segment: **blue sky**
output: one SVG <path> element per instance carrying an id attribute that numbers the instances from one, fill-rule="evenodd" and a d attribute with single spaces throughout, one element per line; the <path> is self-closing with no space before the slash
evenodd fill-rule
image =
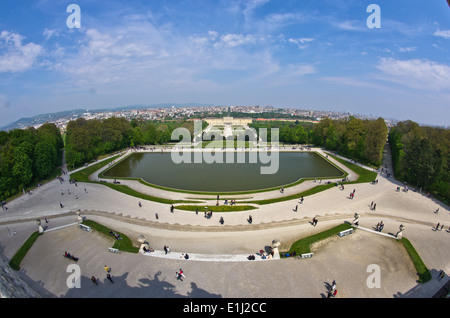
<path id="1" fill-rule="evenodd" d="M 450 126 L 450 8 L 445 0 L 370 0 L 192 0 L 180 1 L 172 0 L 108 1 L 0 0 L 0 127 L 23 117 L 77 108 L 91 109 L 139 104 L 174 103 L 199 103 L 219 105 L 254 105 L 342 111 L 402 120 L 410 119 L 425 124 Z M 81 28 L 69 28 L 66 22 L 71 13 L 66 10 L 70 4 L 77 4 L 81 10 Z M 366 10 L 371 3 L 380 7 L 381 28 L 368 28 L 366 19 L 372 14 Z"/>

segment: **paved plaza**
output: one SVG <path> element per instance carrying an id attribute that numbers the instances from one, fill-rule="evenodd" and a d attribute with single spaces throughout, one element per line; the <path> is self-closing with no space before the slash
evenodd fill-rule
<path id="1" fill-rule="evenodd" d="M 337 187 L 306 197 L 301 205 L 296 199 L 260 206 L 256 210 L 228 213 L 215 213 L 211 219 L 206 219 L 203 214 L 175 209 L 171 214 L 170 205 L 138 199 L 115 191 L 101 184 L 87 183 L 69 184 L 67 175 L 64 183 L 54 180 L 8 203 L 8 210 L 0 213 L 0 246 L 2 254 L 9 260 L 32 233 L 38 230 L 36 219 L 44 220 L 45 234 L 39 237 L 22 262 L 19 276 L 44 297 L 132 297 L 273 298 L 326 298 L 327 290 L 335 279 L 339 298 L 432 297 L 449 279 L 447 274 L 442 280 L 436 279 L 441 269 L 450 274 L 450 208 L 420 192 L 395 190 L 404 185 L 380 173 L 377 184 L 363 183 L 346 185 L 345 191 Z M 306 259 L 288 258 L 261 259 L 257 253 L 271 245 L 273 240 L 280 240 L 280 251 L 286 250 L 297 240 L 346 222 L 352 222 L 355 212 L 360 214 L 359 229 L 347 236 L 330 238 L 312 247 L 315 256 Z M 126 234 L 139 246 L 139 237 L 143 236 L 155 252 L 150 254 L 112 253 L 107 250 L 114 244 L 112 240 L 93 231 L 87 233 L 78 227 L 77 210 L 84 217 Z M 405 249 L 393 236 L 398 230 L 401 223 L 406 227 L 402 235 L 410 240 L 433 276 L 432 280 L 423 285 L 419 284 L 416 271 Z M 201 207 L 217 203 L 215 196 L 205 201 L 205 195 L 184 194 L 147 187 L 138 182 L 120 180 L 122 184 L 146 194 L 169 199 L 203 199 Z M 243 197 L 247 201 L 272 198 L 298 193 L 315 186 L 317 182 L 310 180 L 284 190 L 234 196 L 238 203 Z M 67 287 L 68 265 L 73 263 L 62 256 L 66 250 L 78 257 L 81 274 L 81 288 Z M 380 287 L 371 287 L 368 282 L 373 264 L 380 268 Z M 349 173 L 349 180 L 356 180 L 358 176 L 330 157 L 330 161 Z M 372 230 L 381 220 L 386 225 L 381 233 Z M 181 281 L 174 275 L 181 267 L 187 276 Z M 106 279 L 105 265 L 111 267 L 112 282 Z M 100 279 L 96 286 L 90 280 L 91 275 Z M 170 246 L 171 252 L 166 255 L 163 250 L 164 245 Z M 309 223 L 316 216 L 319 221 L 316 227 Z M 256 255 L 256 261 L 249 261 L 246 257 L 251 254 Z M 254 222 L 250 225 L 246 219 L 251 214 Z M 218 222 L 221 216 L 226 220 L 223 226 Z M 434 229 L 438 223 L 443 226 L 442 230 Z M 376 210 L 370 208 L 372 202 L 376 202 Z M 355 195 L 352 200 L 349 195 L 354 189 Z M 98 173 L 91 177 L 99 181 Z M 187 260 L 183 257 L 186 253 L 191 256 Z M 298 212 L 292 211 L 298 204 Z"/>

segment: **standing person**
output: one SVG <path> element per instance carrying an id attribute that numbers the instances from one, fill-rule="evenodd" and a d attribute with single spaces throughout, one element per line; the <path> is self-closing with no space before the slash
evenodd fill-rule
<path id="1" fill-rule="evenodd" d="M 111 272 L 111 268 L 106 265 L 105 264 L 104 268 L 106 272 L 106 273 L 110 273 Z"/>
<path id="2" fill-rule="evenodd" d="M 294 210 L 296 213 L 298 210 L 298 206 L 297 204 Z"/>
<path id="3" fill-rule="evenodd" d="M 373 209 L 374 201 L 372 201 L 371 204 L 371 209 Z"/>
<path id="4" fill-rule="evenodd" d="M 110 274 L 108 272 L 107 277 L 107 279 L 110 280 L 111 283 L 114 283 Z"/>
<path id="5" fill-rule="evenodd" d="M 331 286 L 331 291 L 334 291 L 336 287 L 336 283 L 334 279 Z"/>
<path id="6" fill-rule="evenodd" d="M 142 205 L 140 201 L 139 201 L 138 205 L 139 203 L 139 207 L 142 207 Z"/>
<path id="7" fill-rule="evenodd" d="M 159 218 L 158 213 L 155 213 L 155 216 L 158 221 Z"/>
<path id="8" fill-rule="evenodd" d="M 164 245 L 164 250 L 166 255 L 168 252 L 168 250 L 166 245 Z"/>
<path id="9" fill-rule="evenodd" d="M 60 203 L 60 207 L 63 208 L 64 207 L 61 201 Z"/>
<path id="10" fill-rule="evenodd" d="M 249 214 L 248 223 L 252 224 L 252 216 L 250 215 Z"/>
<path id="11" fill-rule="evenodd" d="M 440 225 L 440 224 L 439 222 L 436 226 L 435 230 L 439 230 L 438 229 Z"/>
<path id="12" fill-rule="evenodd" d="M 374 203 L 373 209 L 375 212 L 376 208 L 376 203 Z"/>

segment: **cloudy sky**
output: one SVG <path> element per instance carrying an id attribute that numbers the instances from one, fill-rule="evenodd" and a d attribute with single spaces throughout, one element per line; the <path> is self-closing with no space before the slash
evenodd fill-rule
<path id="1" fill-rule="evenodd" d="M 445 0 L 206 0 L 140 0 L 134 1 L 112 0 L 102 1 L 0 0 L 0 127 L 23 117 L 77 108 L 92 109 L 140 104 L 173 103 L 198 103 L 220 105 L 254 105 L 342 111 L 402 120 L 410 119 L 420 123 L 450 126 L 450 7 Z M 377 4 L 380 10 L 380 28 L 370 28 L 373 15 L 378 11 L 367 10 L 370 4 Z M 67 10 L 72 3 L 80 8 L 79 26 L 74 10 Z"/>

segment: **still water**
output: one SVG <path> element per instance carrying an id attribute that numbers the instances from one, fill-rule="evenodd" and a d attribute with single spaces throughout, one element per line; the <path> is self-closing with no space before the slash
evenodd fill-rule
<path id="1" fill-rule="evenodd" d="M 208 163 L 204 161 L 200 163 L 194 163 L 193 156 L 190 163 L 174 163 L 170 153 L 135 153 L 103 173 L 106 177 L 117 178 L 140 178 L 152 184 L 165 187 L 190 191 L 219 192 L 232 192 L 256 190 L 283 186 L 297 181 L 302 178 L 341 177 L 344 173 L 313 152 L 280 152 L 277 159 L 273 153 L 272 161 L 278 159 L 278 171 L 273 174 L 261 174 L 261 167 L 267 167 L 274 163 L 263 163 L 251 163 L 248 152 L 246 153 L 244 163 L 237 163 L 237 153 L 234 154 L 234 163 L 229 163 L 224 156 L 224 163 Z"/>

